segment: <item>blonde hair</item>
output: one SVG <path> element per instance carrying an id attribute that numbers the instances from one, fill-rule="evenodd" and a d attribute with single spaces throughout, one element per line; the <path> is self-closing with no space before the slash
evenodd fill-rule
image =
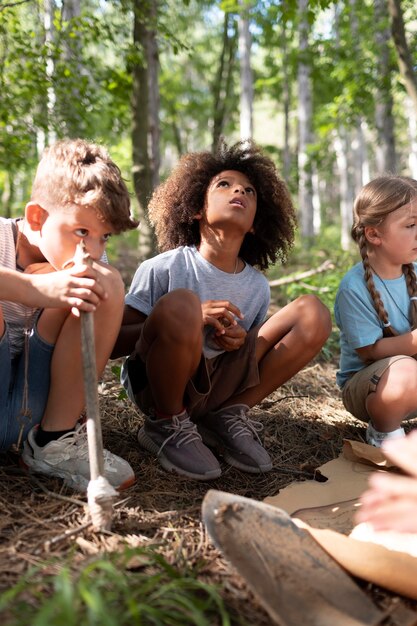
<path id="1" fill-rule="evenodd" d="M 130 214 L 130 195 L 122 176 L 120 170 L 103 147 L 82 139 L 58 141 L 45 150 L 38 166 L 32 188 L 31 201 L 49 210 L 69 208 L 73 205 L 94 208 L 102 220 L 108 222 L 113 227 L 115 234 L 126 230 L 136 228 L 138 223 Z"/>
<path id="2" fill-rule="evenodd" d="M 368 256 L 368 244 L 365 234 L 365 226 L 380 226 L 388 215 L 399 208 L 404 206 L 417 198 L 417 181 L 412 178 L 392 175 L 387 175 L 376 178 L 363 187 L 355 201 L 353 211 L 354 220 L 351 232 L 353 240 L 358 244 L 365 273 L 365 281 L 378 316 L 384 326 L 383 336 L 395 336 L 399 334 L 391 325 L 380 294 L 376 288 L 373 277 L 375 272 L 372 268 Z M 408 293 L 411 299 L 417 296 L 417 280 L 413 263 L 402 265 L 403 272 L 405 276 Z M 417 327 L 417 301 L 413 299 L 410 302 L 410 312 L 413 330 Z"/>

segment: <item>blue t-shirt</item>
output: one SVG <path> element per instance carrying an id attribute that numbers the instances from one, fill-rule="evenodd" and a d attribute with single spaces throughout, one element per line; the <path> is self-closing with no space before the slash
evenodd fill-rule
<path id="1" fill-rule="evenodd" d="M 356 349 L 371 345 L 383 337 L 383 324 L 378 316 L 364 278 L 364 265 L 360 262 L 348 271 L 341 281 L 336 297 L 334 310 L 336 322 L 340 330 L 340 368 L 336 375 L 338 386 L 343 387 L 350 375 L 366 367 L 366 363 L 358 356 Z M 410 300 L 404 275 L 395 279 L 382 281 L 374 274 L 374 284 L 380 295 L 390 323 L 400 335 L 411 331 L 411 324 L 409 320 L 410 312 Z"/>
<path id="2" fill-rule="evenodd" d="M 189 289 L 198 295 L 202 302 L 209 300 L 228 300 L 240 309 L 244 316 L 243 320 L 237 319 L 238 323 L 247 331 L 264 321 L 268 310 L 270 299 L 269 283 L 263 274 L 248 264 L 238 274 L 230 274 L 219 269 L 203 258 L 194 246 L 183 246 L 160 254 L 141 263 L 136 272 L 125 300 L 126 304 L 148 316 L 159 298 L 167 293 L 179 288 Z M 210 343 L 210 335 L 214 328 L 208 325 L 205 329 L 204 354 L 210 359 L 224 351 L 220 348 Z"/>

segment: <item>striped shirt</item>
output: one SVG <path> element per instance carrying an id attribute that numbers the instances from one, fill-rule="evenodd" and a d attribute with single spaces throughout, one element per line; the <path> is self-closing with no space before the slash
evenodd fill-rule
<path id="1" fill-rule="evenodd" d="M 6 301 L 0 301 L 0 305 L 2 310 L 4 319 L 7 325 L 11 355 L 12 358 L 22 352 L 24 344 L 24 339 L 25 329 L 33 318 L 38 309 L 14 302 Z M 13 270 L 17 270 L 16 263 L 16 246 L 13 231 L 13 226 L 14 220 L 0 217 L 0 266 Z"/>

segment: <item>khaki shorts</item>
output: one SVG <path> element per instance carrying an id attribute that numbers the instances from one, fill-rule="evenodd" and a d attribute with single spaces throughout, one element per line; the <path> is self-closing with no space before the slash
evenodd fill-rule
<path id="1" fill-rule="evenodd" d="M 402 359 L 414 358 L 404 355 L 399 355 L 388 357 L 374 362 L 351 376 L 345 384 L 342 390 L 342 400 L 345 407 L 349 412 L 357 418 L 367 423 L 370 419 L 366 409 L 366 400 L 369 394 L 375 391 L 380 379 L 386 370 L 394 363 Z"/>
<path id="2" fill-rule="evenodd" d="M 187 385 L 185 392 L 184 403 L 187 408 L 189 415 L 195 419 L 222 406 L 230 398 L 260 383 L 258 364 L 256 358 L 256 340 L 258 335 L 259 325 L 248 332 L 244 345 L 237 350 L 223 353 L 211 359 L 207 359 L 202 355 L 197 371 Z M 128 384 L 128 395 L 135 403 L 146 416 L 156 405 L 149 386 L 146 371 L 146 358 L 149 348 L 143 330 L 138 345 L 138 355 L 127 358 Z"/>

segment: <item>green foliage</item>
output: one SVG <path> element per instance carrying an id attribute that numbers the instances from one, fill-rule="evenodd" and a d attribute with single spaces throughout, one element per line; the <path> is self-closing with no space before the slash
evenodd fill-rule
<path id="1" fill-rule="evenodd" d="M 30 624 L 34 626 L 209 626 L 215 625 L 230 626 L 230 620 L 218 589 L 197 579 L 197 572 L 186 571 L 181 572 L 170 564 L 152 548 L 126 548 L 123 553 L 107 554 L 92 562 L 85 564 L 77 572 L 72 571 L 69 564 L 47 563 L 28 572 L 10 589 L 0 595 L 0 612 L 8 626 L 19 626 Z M 58 569 L 58 573 L 50 572 Z"/>
<path id="2" fill-rule="evenodd" d="M 308 248 L 303 241 L 297 241 L 288 265 L 283 268 L 278 265 L 268 271 L 268 279 L 272 280 L 275 278 L 296 276 L 300 273 L 317 268 L 326 261 L 330 261 L 333 265 L 330 269 L 287 284 L 271 288 L 271 294 L 272 300 L 283 306 L 298 297 L 305 294 L 315 294 L 325 304 L 332 314 L 333 326 L 333 331 L 322 351 L 322 356 L 327 360 L 338 358 L 339 350 L 339 332 L 335 324 L 333 311 L 336 294 L 341 280 L 345 274 L 353 265 L 359 261 L 359 255 L 355 248 L 348 252 L 340 249 L 338 228 L 328 227 L 318 241 Z"/>

